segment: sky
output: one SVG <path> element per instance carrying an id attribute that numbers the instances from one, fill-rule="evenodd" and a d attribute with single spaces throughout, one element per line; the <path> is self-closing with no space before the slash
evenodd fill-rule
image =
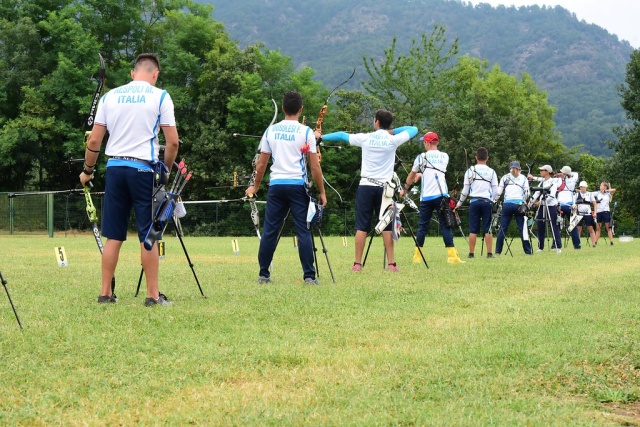
<path id="1" fill-rule="evenodd" d="M 548 0 L 544 1 L 526 0 L 470 0 L 473 5 L 481 3 L 490 3 L 493 7 L 501 4 L 508 7 L 512 5 L 517 6 L 541 5 L 554 6 L 559 5 L 575 14 L 579 20 L 583 20 L 588 23 L 595 24 L 605 29 L 610 33 L 617 35 L 619 39 L 626 40 L 635 48 L 640 48 L 640 26 L 637 21 L 640 16 L 640 1 L 636 0 Z"/>

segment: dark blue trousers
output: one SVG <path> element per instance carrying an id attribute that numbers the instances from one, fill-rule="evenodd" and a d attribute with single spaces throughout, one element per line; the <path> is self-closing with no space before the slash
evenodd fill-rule
<path id="1" fill-rule="evenodd" d="M 298 252 L 303 271 L 303 279 L 309 278 L 316 279 L 311 231 L 306 224 L 306 217 L 310 199 L 306 192 L 304 185 L 274 185 L 269 187 L 265 212 L 263 231 L 258 254 L 258 258 L 260 269 L 260 277 L 270 277 L 269 267 L 271 264 L 276 247 L 279 233 L 288 211 L 290 210 L 298 240 Z"/>
<path id="2" fill-rule="evenodd" d="M 558 211 L 558 206 L 548 206 L 549 215 L 548 219 L 546 213 L 547 209 L 544 205 L 540 204 L 536 214 L 538 245 L 538 249 L 544 249 L 546 233 L 546 220 L 549 220 L 551 226 L 553 243 L 552 247 L 558 249 L 562 249 L 562 242 L 559 225 L 557 221 Z"/>
<path id="3" fill-rule="evenodd" d="M 499 254 L 502 253 L 503 246 L 506 236 L 505 234 L 508 229 L 512 219 L 515 219 L 522 243 L 523 249 L 526 254 L 531 254 L 532 250 L 530 241 L 525 241 L 523 238 L 523 227 L 527 225 L 524 222 L 524 216 L 520 215 L 518 212 L 519 205 L 514 203 L 503 203 L 500 224 L 500 229 L 498 233 L 495 253 Z"/>
<path id="4" fill-rule="evenodd" d="M 438 197 L 438 198 L 426 201 L 421 201 L 420 206 L 418 228 L 416 235 L 416 239 L 419 246 L 423 246 L 432 216 L 434 210 L 437 212 L 440 229 L 446 247 L 454 247 L 453 236 L 452 230 L 446 226 L 444 216 L 440 210 L 440 205 L 443 197 Z"/>

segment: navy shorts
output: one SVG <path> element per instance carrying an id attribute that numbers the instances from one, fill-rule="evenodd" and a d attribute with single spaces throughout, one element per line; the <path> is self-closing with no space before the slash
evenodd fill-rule
<path id="1" fill-rule="evenodd" d="M 609 223 L 611 219 L 610 212 L 608 211 L 604 211 L 602 212 L 598 212 L 597 215 L 597 223 Z"/>
<path id="2" fill-rule="evenodd" d="M 482 223 L 484 234 L 489 234 L 492 216 L 492 206 L 490 201 L 479 199 L 470 203 L 469 212 L 469 232 L 472 234 L 479 234 L 481 223 Z"/>
<path id="3" fill-rule="evenodd" d="M 382 200 L 383 188 L 378 186 L 360 185 L 359 186 L 356 193 L 356 212 L 355 229 L 359 231 L 363 231 L 368 233 L 371 229 L 371 221 L 374 213 L 377 225 L 381 202 Z M 391 221 L 383 231 L 391 231 L 394 221 Z"/>
<path id="4" fill-rule="evenodd" d="M 589 227 L 589 226 L 594 227 L 595 225 L 595 221 L 594 217 L 590 214 L 586 214 L 588 215 L 584 215 L 581 221 L 580 221 L 578 225 L 582 226 L 586 226 Z"/>
<path id="5" fill-rule="evenodd" d="M 102 224 L 102 233 L 105 238 L 121 241 L 126 241 L 132 207 L 134 209 L 139 239 L 142 243 L 152 222 L 152 197 L 154 176 L 153 172 L 130 167 L 117 166 L 117 167 L 107 167 L 104 202 L 104 208 Z"/>

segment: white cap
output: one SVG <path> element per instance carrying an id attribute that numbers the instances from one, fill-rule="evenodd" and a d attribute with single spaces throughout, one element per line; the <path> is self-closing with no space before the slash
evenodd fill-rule
<path id="1" fill-rule="evenodd" d="M 561 173 L 566 174 L 564 175 L 569 175 L 573 172 L 572 171 L 571 167 L 567 166 L 563 166 L 561 169 Z"/>
<path id="2" fill-rule="evenodd" d="M 584 188 L 588 187 L 587 182 L 583 180 L 583 182 L 582 180 L 579 184 L 579 187 L 586 187 Z"/>

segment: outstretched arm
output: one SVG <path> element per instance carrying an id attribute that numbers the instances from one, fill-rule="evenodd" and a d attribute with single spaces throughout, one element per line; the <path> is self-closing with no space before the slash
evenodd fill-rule
<path id="1" fill-rule="evenodd" d="M 342 142 L 349 143 L 349 134 L 345 132 L 339 131 L 341 132 L 335 132 L 327 134 L 322 136 L 322 140 L 327 141 L 338 142 Z"/>

